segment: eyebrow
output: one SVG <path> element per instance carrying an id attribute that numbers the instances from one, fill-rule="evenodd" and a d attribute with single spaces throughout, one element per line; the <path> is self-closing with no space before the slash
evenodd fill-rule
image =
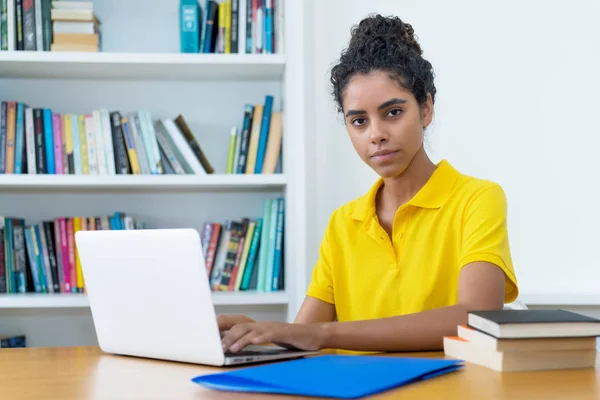
<path id="1" fill-rule="evenodd" d="M 383 109 L 392 105 L 403 104 L 407 102 L 407 100 L 399 98 L 393 98 L 378 106 L 378 110 L 379 110 Z M 355 115 L 364 114 L 367 112 L 363 110 L 350 110 L 344 115 L 347 117 Z"/>

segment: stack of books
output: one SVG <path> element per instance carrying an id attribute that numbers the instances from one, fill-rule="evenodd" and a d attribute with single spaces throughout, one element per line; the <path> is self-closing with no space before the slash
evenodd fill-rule
<path id="1" fill-rule="evenodd" d="M 596 337 L 600 335 L 600 320 L 568 311 L 567 310 L 517 310 L 475 311 L 468 314 L 468 325 L 458 327 L 457 336 L 444 338 L 444 351 L 447 356 L 459 359 L 499 371 L 523 371 L 586 368 L 594 367 L 596 363 Z"/>
<path id="2" fill-rule="evenodd" d="M 51 17 L 53 28 L 51 51 L 67 51 L 90 52 L 97 52 L 101 50 L 100 29 L 100 22 L 94 14 L 92 1 L 61 1 L 52 1 Z"/>

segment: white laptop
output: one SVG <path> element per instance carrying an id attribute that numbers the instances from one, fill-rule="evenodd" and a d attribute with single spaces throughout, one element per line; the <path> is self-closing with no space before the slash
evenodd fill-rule
<path id="1" fill-rule="evenodd" d="M 314 352 L 286 349 L 276 346 L 250 346 L 239 352 L 227 354 L 223 351 L 204 260 L 199 233 L 192 229 L 78 231 L 75 236 L 85 284 L 99 345 L 104 352 L 118 354 L 219 366 L 258 362 L 300 357 Z"/>

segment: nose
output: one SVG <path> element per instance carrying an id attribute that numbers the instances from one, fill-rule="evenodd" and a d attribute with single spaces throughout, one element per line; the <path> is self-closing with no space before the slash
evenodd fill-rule
<path id="1" fill-rule="evenodd" d="M 370 126 L 370 139 L 373 144 L 377 144 L 384 143 L 389 137 L 389 136 L 385 128 L 382 123 L 376 122 L 372 122 Z"/>

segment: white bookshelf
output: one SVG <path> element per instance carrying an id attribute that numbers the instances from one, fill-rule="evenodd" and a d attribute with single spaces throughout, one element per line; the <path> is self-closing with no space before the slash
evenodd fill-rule
<path id="1" fill-rule="evenodd" d="M 154 119 L 176 117 L 181 112 L 217 173 L 209 175 L 163 176 L 102 176 L 0 175 L 0 215 L 25 218 L 26 225 L 61 216 L 112 215 L 116 210 L 132 215 L 151 228 L 191 227 L 200 230 L 205 221 L 262 217 L 264 200 L 281 196 L 285 198 L 284 246 L 285 290 L 266 294 L 254 291 L 213 293 L 213 299 L 217 312 L 244 313 L 256 318 L 292 321 L 304 297 L 306 286 L 306 247 L 305 140 L 304 3 L 293 0 L 284 0 L 284 15 L 294 17 L 284 19 L 284 54 L 179 54 L 178 3 L 159 0 L 94 1 L 95 11 L 102 22 L 103 53 L 0 52 L 0 100 L 21 101 L 33 107 L 48 107 L 59 113 L 85 113 L 101 108 L 130 113 L 139 110 L 149 111 Z M 0 294 L 1 334 L 26 333 L 32 346 L 96 344 L 87 297 L 83 294 Z M 274 96 L 274 111 L 281 110 L 284 114 L 282 173 L 269 175 L 225 175 L 231 126 L 241 127 L 244 104 L 262 104 L 267 93 Z"/>
<path id="2" fill-rule="evenodd" d="M 0 309 L 10 309 L 61 308 L 88 308 L 89 304 L 88 297 L 84 294 L 28 294 L 18 294 L 0 295 Z M 213 303 L 218 306 L 227 305 L 231 306 L 256 305 L 284 305 L 288 303 L 288 296 L 285 291 L 266 293 L 259 293 L 255 291 L 247 291 L 249 292 L 231 293 L 226 292 L 220 293 L 213 293 Z"/>
<path id="3" fill-rule="evenodd" d="M 123 175 L 101 176 L 65 175 L 0 175 L 0 191 L 14 189 L 35 190 L 82 189 L 117 189 L 125 191 L 134 191 L 138 189 L 152 189 L 158 191 L 173 189 L 192 189 L 199 190 L 222 189 L 250 190 L 254 189 L 283 188 L 287 182 L 286 176 L 282 174 L 264 175 L 235 175 L 221 174 L 199 175 Z"/>
<path id="4" fill-rule="evenodd" d="M 284 56 L 279 54 L 187 54 L 165 53 L 108 53 L 34 52 L 17 51 L 13 52 L 0 52 L 0 76 L 10 78 L 87 79 L 136 80 L 193 80 L 238 80 L 243 81 L 278 80 L 282 78 L 285 65 Z"/>

